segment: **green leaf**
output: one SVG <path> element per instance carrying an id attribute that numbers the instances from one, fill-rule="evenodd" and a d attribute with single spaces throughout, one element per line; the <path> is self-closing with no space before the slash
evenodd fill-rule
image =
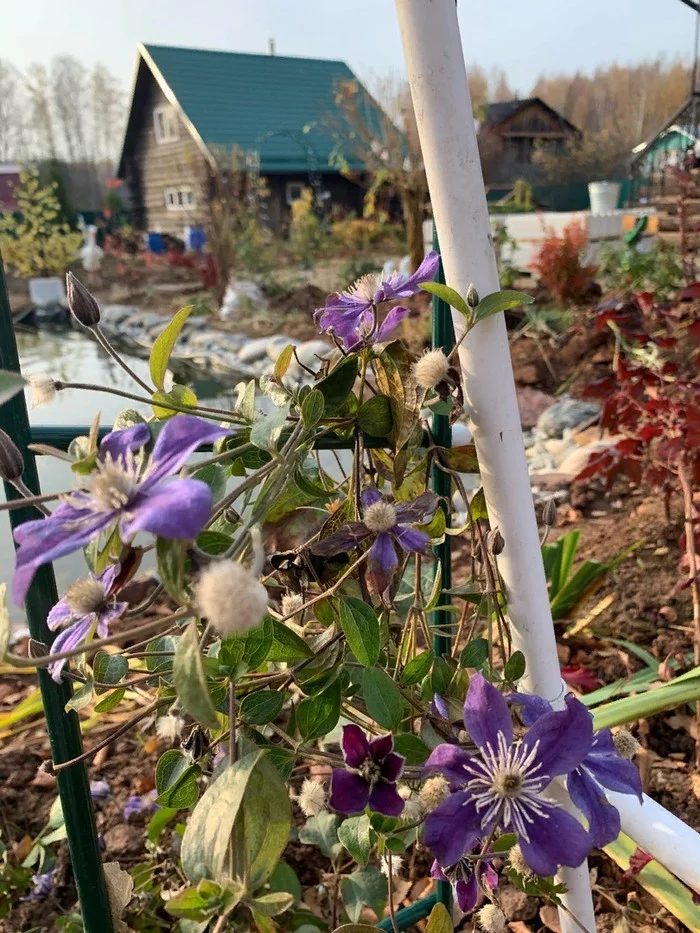
<path id="1" fill-rule="evenodd" d="M 215 916 L 219 912 L 220 901 L 216 898 L 202 896 L 195 887 L 188 887 L 167 901 L 165 905 L 166 912 L 176 917 L 194 921 L 207 921 Z"/>
<path id="2" fill-rule="evenodd" d="M 334 600 L 337 606 L 340 626 L 354 655 L 361 664 L 366 667 L 373 667 L 378 661 L 381 650 L 380 624 L 375 612 L 371 606 L 361 600 L 351 597 L 344 597 Z"/>
<path id="3" fill-rule="evenodd" d="M 192 619 L 177 645 L 173 663 L 173 682 L 183 709 L 208 728 L 217 728 L 218 721 L 208 688 L 199 646 L 199 634 L 196 620 Z"/>
<path id="4" fill-rule="evenodd" d="M 430 595 L 427 602 L 424 607 L 426 612 L 431 612 L 436 609 L 442 592 L 442 565 L 438 561 L 435 566 L 435 571 Z M 441 514 L 441 510 L 439 510 L 437 514 Z"/>
<path id="5" fill-rule="evenodd" d="M 453 933 L 454 929 L 451 916 L 445 904 L 438 902 L 433 908 L 428 919 L 425 933 Z"/>
<path id="6" fill-rule="evenodd" d="M 430 748 L 417 736 L 407 733 L 401 733 L 395 737 L 394 744 L 394 750 L 406 759 L 406 765 L 410 767 L 423 764 L 427 759 L 430 754 Z"/>
<path id="7" fill-rule="evenodd" d="M 159 806 L 176 809 L 186 809 L 193 805 L 197 799 L 199 794 L 197 779 L 200 770 L 198 766 L 193 764 L 190 756 L 177 749 L 169 749 L 160 757 L 156 766 L 155 775 L 156 789 L 158 793 L 157 802 Z"/>
<path id="8" fill-rule="evenodd" d="M 256 750 L 225 769 L 209 786 L 191 814 L 182 839 L 181 852 L 182 867 L 187 878 L 194 884 L 209 876 L 215 879 L 223 876 L 229 841 L 234 824 L 252 775 L 263 754 L 262 750 Z"/>
<path id="9" fill-rule="evenodd" d="M 367 865 L 371 851 L 370 820 L 367 814 L 348 818 L 338 827 L 338 837 L 355 861 L 362 867 Z"/>
<path id="10" fill-rule="evenodd" d="M 390 399 L 393 425 L 389 437 L 396 452 L 400 451 L 407 443 L 417 425 L 425 392 L 418 386 L 413 371 L 413 358 L 409 351 L 398 342 L 388 346 L 374 362 L 377 385 L 381 392 Z"/>
<path id="11" fill-rule="evenodd" d="M 172 670 L 174 653 L 175 651 L 178 639 L 170 635 L 160 636 L 147 644 L 146 651 L 147 655 L 146 659 L 146 666 L 149 671 L 156 673 L 168 672 Z M 161 652 L 172 652 L 173 656 L 159 656 Z"/>
<path id="12" fill-rule="evenodd" d="M 294 345 L 289 343 L 280 353 L 275 363 L 273 372 L 275 377 L 280 381 L 283 379 L 286 374 L 293 357 Z"/>
<path id="13" fill-rule="evenodd" d="M 479 464 L 474 443 L 452 448 L 440 448 L 440 457 L 446 463 L 449 468 L 461 473 L 479 473 Z"/>
<path id="14" fill-rule="evenodd" d="M 533 303 L 534 299 L 526 294 L 511 290 L 502 290 L 487 296 L 480 301 L 474 312 L 473 322 L 476 323 L 494 314 L 514 308 L 519 306 Z"/>
<path id="15" fill-rule="evenodd" d="M 298 877 L 294 869 L 286 861 L 278 861 L 269 879 L 269 887 L 271 891 L 276 892 L 280 891 L 288 893 L 292 895 L 295 903 L 300 902 L 302 895 L 302 888 Z"/>
<path id="16" fill-rule="evenodd" d="M 323 394 L 318 388 L 313 388 L 305 397 L 301 405 L 301 417 L 305 427 L 309 429 L 313 428 L 319 423 L 323 416 L 325 408 L 325 399 Z"/>
<path id="17" fill-rule="evenodd" d="M 196 540 L 197 547 L 207 554 L 213 556 L 218 556 L 226 552 L 230 547 L 233 540 L 231 536 L 221 532 L 207 529 L 201 532 Z"/>
<path id="18" fill-rule="evenodd" d="M 186 543 L 181 540 L 169 540 L 157 536 L 156 541 L 156 557 L 158 573 L 166 592 L 179 604 L 187 603 L 188 599 L 185 583 L 185 559 Z"/>
<path id="19" fill-rule="evenodd" d="M 446 285 L 439 283 L 430 281 L 422 283 L 420 287 L 424 290 L 436 296 L 461 313 L 465 318 L 470 319 L 471 315 L 470 309 L 465 300 L 458 292 Z"/>
<path id="20" fill-rule="evenodd" d="M 368 712 L 378 724 L 392 731 L 398 730 L 404 714 L 404 701 L 397 686 L 385 671 L 377 668 L 365 670 L 363 677 L 363 692 Z"/>
<path id="21" fill-rule="evenodd" d="M 125 688 L 121 687 L 108 693 L 95 705 L 94 710 L 97 713 L 101 713 L 108 712 L 117 707 L 123 698 L 126 692 Z"/>
<path id="22" fill-rule="evenodd" d="M 227 476 L 225 467 L 218 463 L 210 463 L 196 470 L 191 474 L 191 478 L 199 480 L 206 483 L 212 491 L 212 497 L 215 502 L 223 496 L 226 490 Z"/>
<path id="23" fill-rule="evenodd" d="M 341 407 L 347 399 L 354 386 L 358 370 L 357 356 L 353 355 L 346 358 L 332 370 L 332 372 L 318 383 L 316 388 L 320 391 L 324 398 L 326 412 L 330 413 Z"/>
<path id="24" fill-rule="evenodd" d="M 271 619 L 272 625 L 273 642 L 267 656 L 267 661 L 284 662 L 304 659 L 312 656 L 313 652 L 303 639 L 279 620 Z"/>
<path id="25" fill-rule="evenodd" d="M 151 378 L 155 386 L 162 391 L 164 384 L 164 380 L 172 351 L 183 327 L 193 309 L 192 306 L 187 306 L 176 313 L 171 321 L 154 342 L 149 361 Z"/>
<path id="26" fill-rule="evenodd" d="M 161 420 L 165 420 L 179 413 L 175 410 L 164 407 L 157 403 L 167 403 L 183 408 L 195 408 L 198 403 L 197 397 L 193 391 L 188 387 L 177 384 L 173 384 L 172 388 L 167 392 L 159 390 L 152 395 L 153 409 L 155 416 Z"/>
<path id="27" fill-rule="evenodd" d="M 251 630 L 246 634 L 243 658 L 249 669 L 254 670 L 267 660 L 275 640 L 275 631 L 271 617 L 266 615 L 257 628 Z"/>
<path id="28" fill-rule="evenodd" d="M 700 669 L 696 668 L 687 679 L 679 678 L 643 693 L 626 697 L 598 706 L 593 711 L 594 729 L 610 728 L 640 719 L 647 718 L 660 712 L 690 703 L 700 699 Z"/>
<path id="29" fill-rule="evenodd" d="M 432 651 L 428 650 L 421 653 L 412 659 L 405 667 L 401 677 L 402 685 L 409 686 L 419 683 L 429 672 L 434 660 L 434 655 Z"/>
<path id="30" fill-rule="evenodd" d="M 320 693 L 303 700 L 296 708 L 295 717 L 297 728 L 303 740 L 307 742 L 328 734 L 334 729 L 338 722 L 340 714 L 341 691 L 340 682 L 336 680 Z"/>
<path id="31" fill-rule="evenodd" d="M 437 656 L 434 661 L 431 678 L 432 692 L 442 695 L 446 694 L 452 679 L 453 673 L 453 668 L 449 665 L 444 657 Z"/>
<path id="32" fill-rule="evenodd" d="M 254 725 L 264 725 L 274 720 L 279 714 L 288 695 L 286 691 L 279 692 L 271 690 L 265 690 L 250 694 L 243 699 L 240 706 L 241 717 L 246 721 Z"/>
<path id="33" fill-rule="evenodd" d="M 24 389 L 25 382 L 24 378 L 17 373 L 9 371 L 0 370 L 0 405 L 2 405 Z"/>
<path id="34" fill-rule="evenodd" d="M 247 881 L 249 890 L 255 890 L 265 883 L 272 873 L 288 841 L 292 823 L 291 805 L 286 785 L 272 762 L 265 756 L 256 765 L 246 788 L 243 805 L 245 828 L 244 842 L 248 869 Z"/>
<path id="35" fill-rule="evenodd" d="M 489 645 L 486 639 L 479 637 L 469 642 L 462 651 L 460 657 L 460 663 L 462 667 L 478 669 L 482 668 L 488 659 L 489 655 Z"/>
<path id="36" fill-rule="evenodd" d="M 494 841 L 491 846 L 491 852 L 496 853 L 501 853 L 509 851 L 517 842 L 517 834 L 513 833 L 505 833 Z"/>
<path id="37" fill-rule="evenodd" d="M 93 661 L 93 672 L 95 681 L 111 685 L 115 685 L 127 674 L 129 669 L 127 660 L 122 654 L 109 654 L 99 649 Z M 106 688 L 95 688 L 98 694 L 106 692 Z"/>
<path id="38" fill-rule="evenodd" d="M 518 650 L 513 653 L 508 660 L 504 668 L 503 675 L 505 680 L 512 682 L 517 682 L 524 675 L 526 667 L 526 661 L 522 652 Z"/>
<path id="39" fill-rule="evenodd" d="M 299 830 L 299 839 L 303 844 L 317 846 L 326 857 L 333 860 L 341 853 L 342 846 L 338 839 L 338 817 L 327 811 L 323 811 L 315 817 L 308 819 L 304 827 Z"/>
<path id="40" fill-rule="evenodd" d="M 357 418 L 358 424 L 362 431 L 369 435 L 376 437 L 385 437 L 390 434 L 393 426 L 393 421 L 390 398 L 385 395 L 378 395 L 372 397 L 362 404 L 358 412 Z"/>
<path id="41" fill-rule="evenodd" d="M 91 673 L 86 677 L 86 682 L 79 687 L 65 705 L 66 711 L 71 710 L 78 711 L 84 708 L 91 702 L 94 690 L 94 679 Z"/>
<path id="42" fill-rule="evenodd" d="M 147 824 L 146 833 L 149 842 L 155 846 L 166 827 L 178 813 L 176 808 L 161 807 L 155 811 L 155 812 Z"/>
<path id="43" fill-rule="evenodd" d="M 364 906 L 371 907 L 378 915 L 382 917 L 387 891 L 387 880 L 373 865 L 363 869 L 343 878 L 342 887 L 343 903 L 349 918 L 355 923 L 360 920 Z"/>
<path id="44" fill-rule="evenodd" d="M 271 892 L 255 898 L 250 901 L 251 908 L 259 915 L 267 917 L 272 917 L 277 916 L 292 907 L 294 903 L 294 895 L 284 892 Z"/>
<path id="45" fill-rule="evenodd" d="M 483 487 L 480 487 L 474 495 L 469 503 L 469 517 L 471 522 L 475 522 L 481 520 L 488 520 L 488 512 Z"/>
<path id="46" fill-rule="evenodd" d="M 276 451 L 278 442 L 283 430 L 286 426 L 289 413 L 289 404 L 280 408 L 276 408 L 255 421 L 250 431 L 250 442 L 261 450 Z"/>

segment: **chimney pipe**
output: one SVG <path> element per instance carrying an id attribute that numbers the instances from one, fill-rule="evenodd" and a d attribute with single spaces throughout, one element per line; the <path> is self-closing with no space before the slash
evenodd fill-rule
<path id="1" fill-rule="evenodd" d="M 276 55 L 275 54 L 275 42 L 274 38 L 269 38 L 268 41 L 268 54 L 272 56 Z"/>

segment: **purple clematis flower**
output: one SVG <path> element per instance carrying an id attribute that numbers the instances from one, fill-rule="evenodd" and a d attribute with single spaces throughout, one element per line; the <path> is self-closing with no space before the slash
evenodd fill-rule
<path id="1" fill-rule="evenodd" d="M 375 536 L 368 555 L 368 576 L 377 593 L 383 594 L 389 585 L 394 572 L 399 564 L 395 542 L 406 552 L 424 553 L 430 539 L 428 534 L 420 530 L 410 527 L 412 523 L 423 523 L 431 520 L 437 509 L 440 498 L 431 492 L 424 492 L 410 502 L 398 504 L 389 498 L 384 498 L 374 486 L 368 486 L 361 495 L 364 514 L 362 522 L 348 522 L 312 547 L 313 553 L 320 556 L 332 556 L 346 551 L 358 545 L 370 536 Z"/>
<path id="2" fill-rule="evenodd" d="M 381 325 L 377 326 L 376 308 L 379 304 L 415 295 L 421 288 L 421 283 L 434 279 L 439 265 L 438 252 L 430 251 L 414 274 L 408 277 L 396 271 L 385 280 L 380 273 L 370 273 L 360 278 L 346 291 L 329 296 L 324 307 L 315 312 L 321 331 L 334 333 L 344 344 L 347 349 L 355 349 L 363 343 L 383 343 L 408 312 L 407 307 L 395 306 L 389 311 Z"/>
<path id="3" fill-rule="evenodd" d="M 552 876 L 560 865 L 578 866 L 593 848 L 590 836 L 576 819 L 542 794 L 553 778 L 569 773 L 581 764 L 591 748 L 593 733 L 590 714 L 580 702 L 570 699 L 563 711 L 549 712 L 538 719 L 520 742 L 514 742 L 511 714 L 505 698 L 478 672 L 471 679 L 464 709 L 464 726 L 481 753 L 478 758 L 453 745 L 443 744 L 434 749 L 426 764 L 426 769 L 441 771 L 453 788 L 451 796 L 427 817 L 425 840 L 441 865 L 453 865 L 482 838 L 498 827 L 504 832 L 516 832 L 525 858 L 535 874 Z"/>
<path id="4" fill-rule="evenodd" d="M 19 546 L 13 583 L 13 596 L 18 605 L 22 603 L 32 579 L 38 567 L 81 548 L 102 532 L 118 524 L 123 540 L 129 540 L 139 531 L 147 531 L 164 538 L 193 539 L 203 528 L 211 512 L 212 498 L 210 489 L 204 482 L 190 478 L 170 479 L 185 463 L 192 452 L 203 443 L 210 442 L 228 434 L 228 430 L 190 415 L 177 415 L 166 422 L 156 439 L 151 456 L 146 459 L 143 449 L 151 438 L 149 427 L 143 423 L 107 435 L 101 443 L 95 469 L 86 479 L 84 488 L 69 494 L 49 517 L 24 523 L 15 530 L 14 537 Z"/>
<path id="5" fill-rule="evenodd" d="M 332 772 L 329 802 L 332 809 L 345 814 L 361 813 L 369 804 L 370 809 L 388 816 L 398 817 L 404 809 L 404 802 L 397 790 L 396 783 L 403 770 L 404 758 L 393 751 L 393 736 L 388 734 L 369 741 L 360 727 L 354 724 L 343 726 L 342 750 L 347 770 L 336 769 Z"/>
<path id="6" fill-rule="evenodd" d="M 45 900 L 49 895 L 53 886 L 54 878 L 54 868 L 44 874 L 33 874 L 31 879 L 32 883 L 31 892 L 20 899 L 24 901 L 36 901 Z"/>
<path id="7" fill-rule="evenodd" d="M 453 865 L 445 868 L 441 867 L 437 860 L 433 862 L 430 872 L 430 877 L 451 883 L 454 889 L 459 908 L 465 913 L 472 911 L 478 902 L 480 886 L 486 886 L 493 891 L 498 885 L 498 875 L 492 866 L 493 856 L 486 854 L 479 865 L 478 874 L 475 870 L 476 862 L 467 855 L 477 855 L 483 847 L 479 844 Z"/>
<path id="8" fill-rule="evenodd" d="M 104 779 L 90 781 L 90 792 L 92 799 L 97 801 L 105 799 L 111 794 L 111 789 L 109 783 Z"/>
<path id="9" fill-rule="evenodd" d="M 606 798 L 603 788 L 626 794 L 635 794 L 642 802 L 643 792 L 640 774 L 633 762 L 622 757 L 616 749 L 611 731 L 607 728 L 595 732 L 590 750 L 579 766 L 569 773 L 566 783 L 571 800 L 586 817 L 593 847 L 601 848 L 618 838 L 621 828 L 619 812 Z M 530 726 L 538 721 L 540 717 L 551 713 L 552 705 L 542 698 L 515 692 L 506 698 L 521 707 L 521 717 L 525 725 Z"/>
<path id="10" fill-rule="evenodd" d="M 55 639 L 52 645 L 52 652 L 57 653 L 74 649 L 80 644 L 89 640 L 96 631 L 99 638 L 108 637 L 110 624 L 120 617 L 128 607 L 127 602 L 114 602 L 113 589 L 120 570 L 120 564 L 115 564 L 108 567 L 99 575 L 78 580 L 70 586 L 63 597 L 50 611 L 47 618 L 47 625 L 53 632 L 62 625 L 66 626 Z M 66 663 L 66 658 L 49 664 L 49 670 L 53 679 L 58 683 L 61 679 L 61 673 Z"/>
<path id="11" fill-rule="evenodd" d="M 159 808 L 155 801 L 157 794 L 155 790 L 143 795 L 133 795 L 128 798 L 123 810 L 123 816 L 125 821 L 138 814 L 149 814 Z"/>

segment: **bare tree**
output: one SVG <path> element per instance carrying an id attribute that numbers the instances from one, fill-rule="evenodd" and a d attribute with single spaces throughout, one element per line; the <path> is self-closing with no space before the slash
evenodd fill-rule
<path id="1" fill-rule="evenodd" d="M 11 161 L 25 159 L 27 155 L 22 90 L 18 74 L 11 64 L 0 60 L 0 161 Z"/>
<path id="2" fill-rule="evenodd" d="M 53 59 L 51 67 L 51 78 L 52 100 L 57 123 L 60 128 L 69 160 L 74 162 L 88 159 L 86 115 L 86 94 L 88 82 L 86 69 L 78 60 L 71 56 L 59 56 Z"/>
<path id="3" fill-rule="evenodd" d="M 125 117 L 125 101 L 122 89 L 118 81 L 104 65 L 98 63 L 94 68 L 90 78 L 90 88 L 92 119 L 92 154 L 95 161 L 115 162 L 118 155 L 118 149 L 121 142 Z"/>
<path id="4" fill-rule="evenodd" d="M 57 150 L 48 71 L 44 65 L 35 64 L 30 66 L 26 78 L 26 88 L 29 100 L 30 126 L 33 139 L 33 147 L 35 156 L 39 158 L 56 158 Z"/>

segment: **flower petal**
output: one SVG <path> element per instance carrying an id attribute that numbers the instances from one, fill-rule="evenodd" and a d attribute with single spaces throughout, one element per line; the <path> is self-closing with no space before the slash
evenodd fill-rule
<path id="1" fill-rule="evenodd" d="M 122 566 L 118 563 L 115 563 L 107 566 L 103 572 L 95 577 L 96 580 L 101 583 L 107 595 L 110 595 L 111 589 L 115 581 L 118 577 Z"/>
<path id="2" fill-rule="evenodd" d="M 434 493 L 429 491 L 420 494 L 412 500 L 403 504 L 396 506 L 396 510 L 398 521 L 405 524 L 418 524 L 427 522 L 433 517 L 439 504 L 439 497 Z"/>
<path id="3" fill-rule="evenodd" d="M 498 733 L 504 734 L 507 746 L 513 743 L 513 728 L 510 710 L 502 694 L 479 673 L 475 673 L 471 678 L 464 708 L 464 721 L 467 732 L 482 751 L 487 744 L 494 752 L 498 746 Z"/>
<path id="4" fill-rule="evenodd" d="M 381 765 L 380 771 L 383 779 L 390 782 L 395 782 L 400 776 L 403 770 L 405 761 L 404 757 L 394 752 L 390 752 L 384 759 Z"/>
<path id="5" fill-rule="evenodd" d="M 88 638 L 96 620 L 94 612 L 78 620 L 71 626 L 63 630 L 54 640 L 51 646 L 51 653 L 59 653 L 75 649 Z M 60 682 L 62 669 L 67 664 L 67 658 L 50 663 L 49 668 L 53 681 Z"/>
<path id="6" fill-rule="evenodd" d="M 98 615 L 97 624 L 97 630 L 99 637 L 107 637 L 109 633 L 109 628 L 112 623 L 122 616 L 127 609 L 129 604 L 126 602 L 118 602 L 110 605 Z"/>
<path id="7" fill-rule="evenodd" d="M 192 452 L 202 444 L 212 442 L 232 432 L 228 429 L 192 415 L 180 414 L 169 419 L 160 431 L 152 452 L 150 469 L 142 485 L 142 490 L 149 489 L 160 480 L 178 471 L 187 461 Z"/>
<path id="8" fill-rule="evenodd" d="M 399 817 L 404 808 L 405 803 L 397 791 L 396 784 L 379 780 L 371 791 L 369 798 L 369 803 L 370 809 L 388 816 Z"/>
<path id="9" fill-rule="evenodd" d="M 591 750 L 584 760 L 583 765 L 599 783 L 610 790 L 622 793 L 635 794 L 641 801 L 643 794 L 642 783 L 638 768 L 632 761 L 625 759 L 618 753 L 609 729 L 599 730 L 595 735 Z"/>
<path id="10" fill-rule="evenodd" d="M 138 530 L 144 530 L 166 539 L 188 539 L 195 538 L 203 528 L 212 513 L 212 493 L 208 485 L 198 479 L 177 479 L 146 491 L 140 491 L 129 507 L 128 516 L 122 519 L 122 530 L 124 539 L 130 539 Z"/>
<path id="11" fill-rule="evenodd" d="M 421 283 L 433 280 L 438 270 L 440 258 L 438 253 L 434 251 L 429 251 L 414 274 L 405 279 L 397 272 L 385 282 L 375 297 L 376 302 L 392 300 L 411 296 L 420 291 Z"/>
<path id="12" fill-rule="evenodd" d="M 368 804 L 370 793 L 370 784 L 359 775 L 340 769 L 335 769 L 332 773 L 331 780 L 329 802 L 330 807 L 338 812 L 346 814 L 354 814 L 362 812 Z"/>
<path id="13" fill-rule="evenodd" d="M 586 817 L 592 846 L 600 848 L 615 840 L 620 832 L 620 815 L 616 808 L 608 801 L 602 788 L 582 767 L 571 772 L 567 778 L 567 789 L 574 804 Z"/>
<path id="14" fill-rule="evenodd" d="M 382 343 L 386 341 L 396 328 L 404 317 L 409 313 L 409 309 L 401 306 L 394 306 L 389 311 L 375 333 L 373 340 L 374 343 Z"/>
<path id="15" fill-rule="evenodd" d="M 398 565 L 398 559 L 391 535 L 387 533 L 378 534 L 368 552 L 368 575 L 378 594 L 383 594 L 390 583 L 393 572 Z"/>
<path id="16" fill-rule="evenodd" d="M 467 880 L 459 880 L 455 886 L 455 892 L 459 908 L 465 913 L 471 911 L 477 904 L 479 893 L 479 889 L 476 874 L 473 872 Z"/>
<path id="17" fill-rule="evenodd" d="M 385 759 L 388 754 L 393 751 L 394 741 L 392 734 L 387 734 L 378 737 L 370 741 L 369 746 L 369 753 L 371 758 L 378 763 Z"/>
<path id="18" fill-rule="evenodd" d="M 528 827 L 529 842 L 520 836 L 519 844 L 527 863 L 536 874 L 543 876 L 553 876 L 560 865 L 575 867 L 583 862 L 592 848 L 591 838 L 580 823 L 575 818 L 560 807 L 552 807 L 547 810 L 546 816 L 534 817 L 533 821 Z"/>
<path id="19" fill-rule="evenodd" d="M 333 556 L 347 551 L 355 547 L 368 537 L 371 533 L 362 522 L 348 522 L 340 527 L 337 531 L 317 542 L 311 548 L 312 553 L 319 556 Z"/>
<path id="20" fill-rule="evenodd" d="M 431 867 L 430 872 L 430 877 L 439 880 L 448 881 L 447 877 L 442 869 L 439 864 L 437 860 L 434 860 Z"/>
<path id="21" fill-rule="evenodd" d="M 553 710 L 553 708 L 549 702 L 543 698 L 538 696 L 518 692 L 514 692 L 506 695 L 506 700 L 512 705 L 516 705 L 520 707 L 519 711 L 523 724 L 529 727 L 542 715 Z"/>
<path id="22" fill-rule="evenodd" d="M 68 605 L 64 597 L 55 605 L 51 609 L 47 617 L 47 626 L 53 631 L 65 624 L 73 618 L 73 612 Z"/>
<path id="23" fill-rule="evenodd" d="M 425 763 L 423 770 L 424 774 L 429 771 L 440 771 L 452 785 L 463 786 L 473 775 L 467 772 L 466 768 L 473 760 L 471 755 L 456 746 L 449 744 L 441 744 L 435 748 Z"/>
<path id="24" fill-rule="evenodd" d="M 362 729 L 354 723 L 343 726 L 343 732 L 341 741 L 341 745 L 344 759 L 347 765 L 352 768 L 360 768 L 370 755 L 370 747 L 366 736 Z"/>
<path id="25" fill-rule="evenodd" d="M 107 456 L 114 461 L 123 460 L 127 452 L 138 450 L 147 444 L 151 438 L 150 430 L 147 424 L 140 423 L 122 430 L 114 431 L 106 435 L 100 443 L 100 459 L 104 460 Z"/>
<path id="26" fill-rule="evenodd" d="M 363 489 L 360 496 L 363 509 L 367 509 L 373 504 L 383 498 L 381 494 L 373 484 L 370 484 Z"/>
<path id="27" fill-rule="evenodd" d="M 425 831 L 425 843 L 431 850 L 440 864 L 446 866 L 454 865 L 467 849 L 471 849 L 481 834 L 481 818 L 469 793 L 464 790 L 453 794 L 427 817 Z"/>
<path id="28" fill-rule="evenodd" d="M 537 745 L 536 760 L 542 765 L 536 776 L 550 779 L 559 775 L 568 773 L 581 764 L 591 748 L 593 737 L 592 717 L 586 707 L 578 700 L 573 697 L 567 697 L 565 710 L 544 713 L 531 727 L 523 739 L 523 745 L 530 749 Z"/>
<path id="29" fill-rule="evenodd" d="M 430 538 L 428 534 L 422 531 L 406 526 L 396 525 L 392 531 L 392 533 L 397 540 L 404 551 L 409 552 L 416 552 L 423 553 L 428 545 Z"/>

